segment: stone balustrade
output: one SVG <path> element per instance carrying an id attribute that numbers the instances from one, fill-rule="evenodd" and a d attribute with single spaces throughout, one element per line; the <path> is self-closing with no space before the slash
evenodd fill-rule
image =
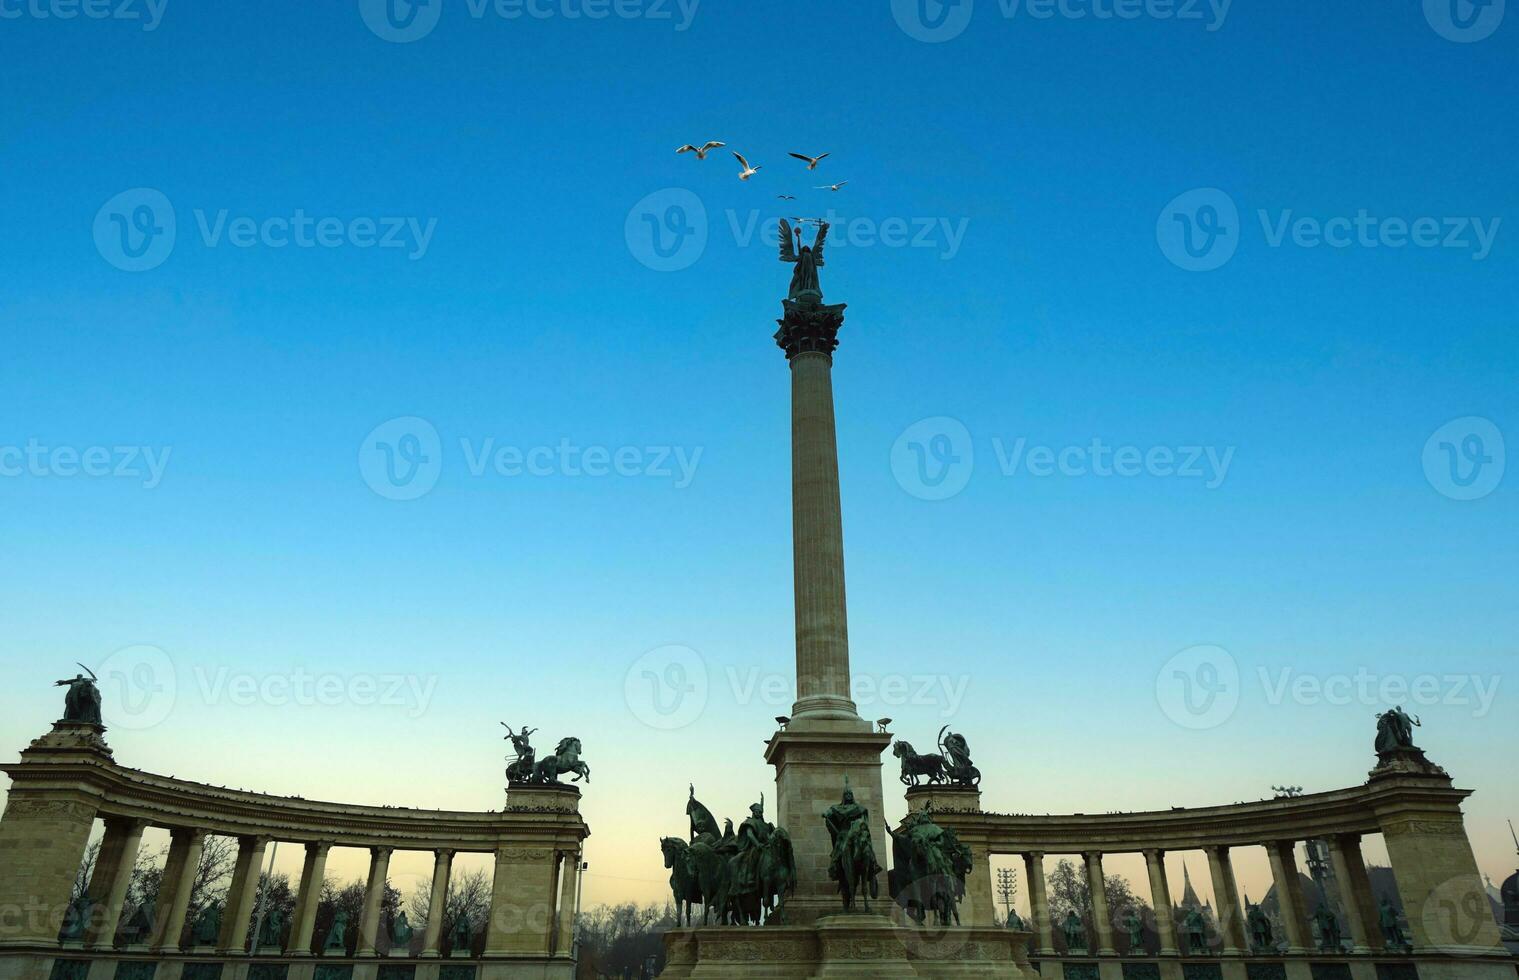
<path id="1" fill-rule="evenodd" d="M 1374 773 L 1365 785 L 1328 792 L 1223 806 L 1126 813 L 1043 815 L 993 813 L 982 810 L 979 790 L 935 785 L 907 790 L 909 809 L 931 808 L 937 822 L 952 829 L 973 849 L 975 861 L 961 915 L 967 926 L 994 924 L 992 857 L 1021 855 L 1030 908 L 1033 957 L 1045 980 L 1123 980 L 1127 977 L 1317 980 L 1321 977 L 1346 977 L 1350 980 L 1513 980 L 1516 965 L 1501 942 L 1464 827 L 1461 803 L 1471 792 L 1455 788 L 1443 771 L 1415 772 Z M 1121 927 L 1108 912 L 1103 858 L 1115 854 L 1144 855 L 1160 955 L 1118 955 L 1113 934 Z M 1214 895 L 1217 937 L 1206 956 L 1193 958 L 1181 941 L 1163 855 L 1179 850 L 1205 853 Z M 1084 956 L 1059 950 L 1045 885 L 1048 855 L 1079 855 L 1091 893 L 1093 927 Z M 1315 949 L 1296 859 L 1296 844 L 1311 840 L 1326 842 L 1343 909 L 1341 950 Z M 1256 845 L 1266 849 L 1286 934 L 1268 949 L 1252 948 L 1231 852 Z M 1408 925 L 1407 949 L 1388 949 L 1360 845 L 1363 836 L 1383 836 Z"/>
<path id="2" fill-rule="evenodd" d="M 504 980 L 572 977 L 573 920 L 584 839 L 590 834 L 578 811 L 579 791 L 569 786 L 513 786 L 501 812 L 441 811 L 332 803 L 228 789 L 138 771 L 117 765 L 97 726 L 61 723 L 2 768 L 12 780 L 0 831 L 0 980 L 377 980 Z M 329 853 L 335 847 L 367 849 L 371 855 L 355 953 L 336 957 L 313 955 L 316 914 Z M 418 955 L 386 956 L 382 905 L 391 855 L 404 851 L 431 852 L 434 858 L 430 911 Z M 444 910 L 454 857 L 462 853 L 493 854 L 495 876 L 482 955 L 442 959 Z M 258 877 L 275 842 L 301 846 L 305 853 L 287 940 L 283 949 L 250 951 L 249 923 L 258 897 Z M 236 838 L 238 850 L 216 943 L 182 949 L 191 890 L 206 836 L 212 835 Z M 171 839 L 150 933 L 126 949 L 117 941 L 122 911 L 145 829 L 168 829 Z M 96 819 L 106 827 L 87 890 L 93 911 L 77 943 L 62 943 L 58 936 Z"/>

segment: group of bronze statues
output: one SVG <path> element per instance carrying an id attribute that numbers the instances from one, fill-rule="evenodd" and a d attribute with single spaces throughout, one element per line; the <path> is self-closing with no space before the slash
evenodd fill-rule
<path id="1" fill-rule="evenodd" d="M 900 781 L 908 787 L 918 786 L 923 779 L 930 785 L 941 784 L 970 787 L 980 786 L 981 774 L 971 761 L 967 743 L 963 735 L 950 732 L 946 725 L 939 734 L 938 741 L 939 753 L 919 755 L 909 741 L 899 740 L 893 743 L 893 753 L 901 762 Z"/>
<path id="2" fill-rule="evenodd" d="M 669 880 L 677 912 L 687 926 L 692 924 L 694 906 L 702 909 L 702 924 L 737 925 L 758 925 L 780 909 L 798 879 L 789 833 L 765 819 L 763 799 L 755 805 L 736 833 L 730 818 L 721 830 L 711 812 L 695 798 L 692 785 L 686 809 L 689 825 L 689 841 L 667 837 L 661 839 L 665 867 L 671 871 Z"/>
<path id="3" fill-rule="evenodd" d="M 508 765 L 505 772 L 508 785 L 559 784 L 559 774 L 572 773 L 572 782 L 589 781 L 590 768 L 579 756 L 583 749 L 578 737 L 568 737 L 560 740 L 554 753 L 541 759 L 536 759 L 536 751 L 530 742 L 530 736 L 538 730 L 523 726 L 519 732 L 503 722 L 508 734 L 506 738 L 513 743 L 514 755 L 508 757 Z"/>

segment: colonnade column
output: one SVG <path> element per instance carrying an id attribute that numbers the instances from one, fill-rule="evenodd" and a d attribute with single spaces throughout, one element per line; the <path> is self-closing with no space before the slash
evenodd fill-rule
<path id="1" fill-rule="evenodd" d="M 292 918 L 292 928 L 286 954 L 296 957 L 311 955 L 311 951 L 315 919 L 325 876 L 325 866 L 332 842 L 316 842 L 306 844 L 302 874 Z"/>
<path id="2" fill-rule="evenodd" d="M 86 949 L 107 950 L 112 948 L 144 828 L 142 822 L 117 818 L 108 818 L 87 893 L 92 905 L 92 912 L 84 938 Z"/>
<path id="3" fill-rule="evenodd" d="M 1146 862 L 1160 948 L 1159 953 L 1163 956 L 1179 956 L 1172 912 L 1173 907 L 1163 860 L 1165 852 L 1156 848 L 1143 851 Z"/>
<path id="4" fill-rule="evenodd" d="M 1204 848 L 1209 862 L 1220 932 L 1223 943 L 1223 954 L 1227 956 L 1244 956 L 1247 950 L 1243 917 L 1229 848 L 1224 846 Z"/>
<path id="5" fill-rule="evenodd" d="M 244 955 L 250 920 L 257 897 L 257 890 L 265 852 L 270 839 L 261 837 L 244 837 L 239 839 L 239 848 L 232 879 L 223 911 L 223 917 L 218 944 L 220 955 Z"/>
<path id="6" fill-rule="evenodd" d="M 435 861 L 429 905 L 429 913 L 424 936 L 424 943 L 420 956 L 426 958 L 433 958 L 441 955 L 441 941 L 446 910 L 446 903 L 454 854 L 452 850 L 440 849 L 435 852 Z"/>
<path id="7" fill-rule="evenodd" d="M 1329 836 L 1327 842 L 1345 913 L 1350 922 L 1355 952 L 1362 953 L 1382 950 L 1385 944 L 1380 929 L 1377 911 L 1361 851 L 1359 834 Z"/>
<path id="8" fill-rule="evenodd" d="M 1047 900 L 1043 852 L 1030 852 L 1024 854 L 1025 876 L 1028 889 L 1032 925 L 1037 937 L 1037 949 L 1047 955 L 1055 952 L 1053 925 L 1050 918 Z"/>
<path id="9" fill-rule="evenodd" d="M 1117 954 L 1113 939 L 1113 927 L 1107 902 L 1105 878 L 1102 861 L 1102 853 L 1094 851 L 1083 854 L 1091 899 L 1093 918 L 1098 947 L 1097 954 L 1101 956 L 1113 956 Z"/>
<path id="10" fill-rule="evenodd" d="M 570 956 L 572 951 L 575 922 L 575 899 L 579 876 L 580 852 L 564 852 L 559 871 L 558 904 L 556 919 L 556 929 L 553 951 L 557 956 Z"/>
<path id="11" fill-rule="evenodd" d="M 199 871 L 205 836 L 203 831 L 191 829 L 174 829 L 172 833 L 170 849 L 163 872 L 159 893 L 156 901 L 153 928 L 148 947 L 155 952 L 170 952 L 178 950 L 196 877 Z"/>
<path id="12" fill-rule="evenodd" d="M 388 867 L 393 849 L 383 847 L 372 847 L 370 866 L 357 946 L 355 956 L 373 957 L 378 955 L 378 940 L 382 908 L 388 876 Z"/>
<path id="13" fill-rule="evenodd" d="M 1288 952 L 1292 954 L 1307 954 L 1310 944 L 1310 937 L 1307 928 L 1304 904 L 1295 856 L 1295 841 L 1274 841 L 1266 844 L 1277 895 L 1279 911 L 1287 932 Z"/>

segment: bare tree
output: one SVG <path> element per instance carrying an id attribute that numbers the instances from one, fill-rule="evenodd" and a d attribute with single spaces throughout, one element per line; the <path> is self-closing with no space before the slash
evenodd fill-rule
<path id="1" fill-rule="evenodd" d="M 1071 911 L 1075 912 L 1089 931 L 1094 928 L 1091 891 L 1085 870 L 1068 859 L 1061 859 L 1047 876 L 1047 891 L 1050 914 L 1057 928 Z M 1153 929 L 1153 912 L 1147 903 L 1134 894 L 1128 880 L 1120 875 L 1104 875 L 1109 923 L 1115 936 L 1126 943 L 1127 935 L 1126 922 L 1131 912 L 1138 914 L 1145 925 L 1147 936 Z"/>
<path id="2" fill-rule="evenodd" d="M 652 960 L 654 974 L 660 972 L 664 965 L 663 935 L 667 930 L 679 927 L 679 918 L 673 904 L 640 906 L 632 903 L 602 905 L 583 913 L 580 918 L 580 976 L 608 975 L 615 977 L 631 976 L 638 979 L 645 964 Z"/>
<path id="3" fill-rule="evenodd" d="M 478 938 L 483 935 L 488 919 L 494 881 L 486 870 L 478 869 L 457 872 L 450 876 L 441 935 L 445 946 L 450 945 L 455 925 L 462 915 L 469 924 L 471 937 Z M 406 903 L 408 917 L 419 936 L 424 935 L 431 911 L 432 878 L 430 876 L 415 886 Z"/>

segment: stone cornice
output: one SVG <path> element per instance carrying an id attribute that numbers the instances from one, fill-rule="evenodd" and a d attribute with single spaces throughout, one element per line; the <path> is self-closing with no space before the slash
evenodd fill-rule
<path id="1" fill-rule="evenodd" d="M 1460 804 L 1471 791 L 1452 788 L 1447 780 L 1414 777 L 1379 781 L 1363 786 L 1303 796 L 1221 806 L 1124 813 L 1051 815 L 1007 814 L 934 806 L 935 820 L 987 845 L 995 853 L 1075 854 L 1094 850 L 1109 853 L 1252 846 L 1275 840 L 1300 840 L 1346 834 L 1375 834 L 1391 821 L 1440 814 L 1460 824 Z"/>

